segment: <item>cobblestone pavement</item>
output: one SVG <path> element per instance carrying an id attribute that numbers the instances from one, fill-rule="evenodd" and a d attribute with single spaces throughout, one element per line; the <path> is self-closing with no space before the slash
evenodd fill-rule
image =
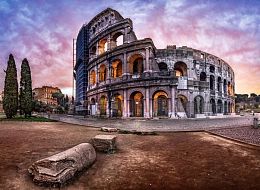
<path id="1" fill-rule="evenodd" d="M 148 130 L 161 132 L 190 131 L 198 131 L 214 129 L 232 127 L 250 126 L 253 122 L 253 117 L 231 117 L 227 118 L 205 119 L 149 119 L 151 120 L 143 119 L 109 119 L 91 118 L 87 118 L 64 115 L 50 115 L 49 118 L 67 123 L 76 124 L 93 127 L 114 127 L 119 129 L 128 130 Z"/>
<path id="2" fill-rule="evenodd" d="M 219 129 L 207 130 L 210 132 L 228 137 L 242 141 L 248 143 L 260 145 L 260 129 L 255 129 L 249 126 L 244 126 L 246 127 L 227 128 L 223 129 Z"/>

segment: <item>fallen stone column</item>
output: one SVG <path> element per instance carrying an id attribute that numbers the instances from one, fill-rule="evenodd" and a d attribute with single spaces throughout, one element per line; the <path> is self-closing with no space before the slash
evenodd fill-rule
<path id="1" fill-rule="evenodd" d="M 91 144 L 87 143 L 83 143 L 76 146 L 65 151 L 44 159 L 38 161 L 34 163 L 29 167 L 28 171 L 33 177 L 33 181 L 41 185 L 61 185 L 74 177 L 76 173 L 81 171 L 86 168 L 88 168 L 95 162 L 96 158 L 96 153 L 94 148 Z"/>

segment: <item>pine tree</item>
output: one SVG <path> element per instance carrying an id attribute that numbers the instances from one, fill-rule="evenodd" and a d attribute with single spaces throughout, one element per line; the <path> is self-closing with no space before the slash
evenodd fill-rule
<path id="1" fill-rule="evenodd" d="M 32 108 L 32 84 L 30 67 L 28 62 L 26 58 L 22 61 L 21 69 L 21 73 L 20 88 L 20 108 L 23 112 L 25 115 L 25 117 L 31 116 Z"/>
<path id="2" fill-rule="evenodd" d="M 12 54 L 10 54 L 9 57 L 6 73 L 5 79 L 4 92 L 3 106 L 6 117 L 10 119 L 11 118 L 16 115 L 18 107 L 18 88 L 17 75 L 17 71 L 14 58 Z"/>

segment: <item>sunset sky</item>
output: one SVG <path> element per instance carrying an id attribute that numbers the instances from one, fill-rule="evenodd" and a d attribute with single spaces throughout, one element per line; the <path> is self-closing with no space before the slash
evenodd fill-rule
<path id="1" fill-rule="evenodd" d="M 123 17 L 132 19 L 135 33 L 139 39 L 148 37 L 152 38 L 157 48 L 164 48 L 168 45 L 187 46 L 214 54 L 228 62 L 235 71 L 236 93 L 249 93 L 254 92 L 260 95 L 260 0 L 207 0 L 158 0 L 154 1 L 136 0 L 125 1 L 115 0 L 33 0 L 0 0 L 0 90 L 3 90 L 4 78 L 5 74 L 3 70 L 6 69 L 8 56 L 11 52 L 15 56 L 19 76 L 21 61 L 26 56 L 31 65 L 33 81 L 33 87 L 38 87 L 44 85 L 51 85 L 60 87 L 64 93 L 71 94 L 72 80 L 72 39 L 76 37 L 81 26 L 107 7 L 110 7 L 118 11 Z"/>

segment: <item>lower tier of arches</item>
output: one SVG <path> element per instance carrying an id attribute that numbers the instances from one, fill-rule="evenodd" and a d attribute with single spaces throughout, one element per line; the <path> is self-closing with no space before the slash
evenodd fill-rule
<path id="1" fill-rule="evenodd" d="M 183 90 L 178 90 L 174 87 L 161 87 L 139 88 L 110 91 L 89 94 L 87 99 L 88 113 L 93 116 L 114 117 L 135 117 L 154 118 L 158 117 L 173 118 L 196 118 L 214 115 L 222 115 L 234 113 L 235 109 L 234 100 L 230 98 L 216 97 L 210 96 L 210 92 L 206 92 Z"/>

